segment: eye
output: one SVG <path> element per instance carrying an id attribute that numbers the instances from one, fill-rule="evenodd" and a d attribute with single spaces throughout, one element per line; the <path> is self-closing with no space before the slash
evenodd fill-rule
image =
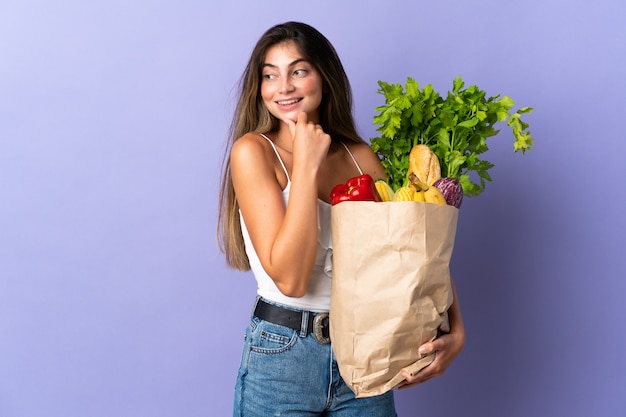
<path id="1" fill-rule="evenodd" d="M 263 74 L 262 76 L 264 80 L 269 80 L 267 81 L 273 80 L 277 77 L 276 76 L 275 74 L 267 73 L 268 74 Z"/>
<path id="2" fill-rule="evenodd" d="M 293 76 L 297 78 L 303 77 L 307 75 L 310 72 L 306 69 L 298 69 L 293 72 Z"/>

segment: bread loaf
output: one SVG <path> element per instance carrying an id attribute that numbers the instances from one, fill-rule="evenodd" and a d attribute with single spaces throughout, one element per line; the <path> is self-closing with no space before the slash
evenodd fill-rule
<path id="1" fill-rule="evenodd" d="M 433 185 L 435 181 L 441 178 L 441 170 L 439 160 L 436 154 L 426 145 L 422 144 L 418 144 L 411 149 L 409 161 L 409 176 L 412 172 L 418 177 L 420 181 L 428 185 Z"/>

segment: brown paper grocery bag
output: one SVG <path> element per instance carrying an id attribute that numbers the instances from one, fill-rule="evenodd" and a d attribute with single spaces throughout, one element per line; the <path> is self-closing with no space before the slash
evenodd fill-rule
<path id="1" fill-rule="evenodd" d="M 418 352 L 418 346 L 437 337 L 438 329 L 448 331 L 447 311 L 452 302 L 452 296 L 449 266 L 454 244 L 459 210 L 452 206 L 415 202 L 348 202 L 337 203 L 331 210 L 333 251 L 330 320 L 330 335 L 334 353 L 343 379 L 359 398 L 382 394 L 396 387 L 403 379 L 400 373 L 404 368 L 414 374 L 433 361 L 433 355 L 422 357 Z"/>

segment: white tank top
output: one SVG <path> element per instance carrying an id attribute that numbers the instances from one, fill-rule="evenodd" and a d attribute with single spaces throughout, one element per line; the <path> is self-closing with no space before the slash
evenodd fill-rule
<path id="1" fill-rule="evenodd" d="M 252 271 L 257 282 L 257 294 L 265 299 L 300 309 L 316 312 L 329 311 L 330 305 L 332 258 L 331 217 L 331 205 L 318 199 L 318 241 L 316 257 L 306 293 L 303 297 L 296 298 L 286 296 L 277 288 L 272 279 L 263 268 L 257 254 L 254 249 L 242 215 L 240 210 L 240 217 L 243 237 L 246 251 Z M 284 171 L 287 178 L 287 184 L 282 193 L 285 204 L 287 205 L 289 197 L 291 183 L 289 175 L 280 155 L 272 141 L 266 135 L 261 135 L 271 144 Z M 356 160 L 346 145 L 342 143 L 362 175 L 362 171 Z"/>

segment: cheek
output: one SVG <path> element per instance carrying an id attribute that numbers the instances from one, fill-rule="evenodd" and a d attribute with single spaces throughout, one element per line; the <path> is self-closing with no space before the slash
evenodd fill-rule
<path id="1" fill-rule="evenodd" d="M 306 84 L 306 85 L 303 90 L 305 91 L 306 95 L 307 95 L 311 97 L 315 97 L 317 100 L 321 101 L 323 91 L 321 82 L 317 81 L 313 81 L 311 82 Z"/>
<path id="2" fill-rule="evenodd" d="M 304 89 L 305 88 L 309 94 L 314 94 L 318 93 L 321 94 L 322 90 L 322 81 L 317 78 L 309 78 L 311 79 L 307 79 Z"/>
<path id="3" fill-rule="evenodd" d="M 268 85 L 267 83 L 262 83 L 260 89 L 260 93 L 263 100 L 263 101 L 267 101 L 271 99 L 273 93 L 271 89 Z"/>

